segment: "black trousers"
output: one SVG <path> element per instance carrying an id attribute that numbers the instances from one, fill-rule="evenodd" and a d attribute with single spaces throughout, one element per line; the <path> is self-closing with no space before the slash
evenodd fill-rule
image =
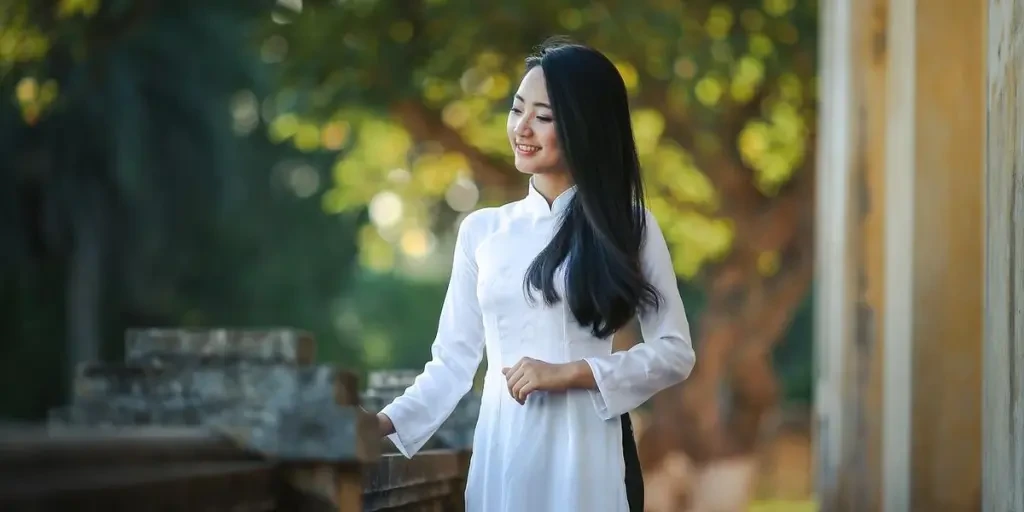
<path id="1" fill-rule="evenodd" d="M 643 479 L 637 449 L 634 438 L 630 417 L 627 412 L 621 416 L 623 455 L 625 466 L 625 486 L 628 504 L 630 512 L 644 512 L 644 490 Z"/>

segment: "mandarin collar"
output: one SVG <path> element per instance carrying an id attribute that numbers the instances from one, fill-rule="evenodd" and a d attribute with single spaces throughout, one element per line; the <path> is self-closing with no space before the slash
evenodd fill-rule
<path id="1" fill-rule="evenodd" d="M 553 202 L 549 205 L 547 199 L 538 191 L 534 185 L 534 179 L 531 177 L 529 181 L 527 198 L 526 196 L 524 203 L 531 212 L 535 212 L 544 215 L 556 215 L 561 213 L 567 208 L 575 194 L 576 190 L 575 185 L 564 191 L 555 198 Z"/>

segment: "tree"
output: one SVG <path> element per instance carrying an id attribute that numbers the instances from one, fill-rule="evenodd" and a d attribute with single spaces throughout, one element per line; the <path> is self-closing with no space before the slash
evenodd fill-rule
<path id="1" fill-rule="evenodd" d="M 328 132 L 341 134 L 331 142 L 348 150 L 334 167 L 336 189 L 325 198 L 328 210 L 340 211 L 387 197 L 392 213 L 403 206 L 405 215 L 385 215 L 365 247 L 384 252 L 401 246 L 408 233 L 420 233 L 439 199 L 474 179 L 487 203 L 522 194 L 523 180 L 510 165 L 504 132 L 505 110 L 528 51 L 549 36 L 560 33 L 602 49 L 614 58 L 630 90 L 637 139 L 649 189 L 650 205 L 666 233 L 680 278 L 700 284 L 709 304 L 696 325 L 699 364 L 687 384 L 658 398 L 659 417 L 641 448 L 647 465 L 655 466 L 666 449 L 683 449 L 698 462 L 752 452 L 763 416 L 778 400 L 769 354 L 808 292 L 812 276 L 812 213 L 816 3 L 809 0 L 642 2 L 527 1 L 478 3 L 465 0 L 427 0 L 393 3 L 365 0 L 290 11 L 268 29 L 263 49 L 270 60 L 279 61 L 295 87 L 315 90 L 306 104 L 291 102 L 287 89 L 277 94 L 276 105 L 285 105 L 270 126 L 274 136 L 302 147 L 316 147 Z"/>
<path id="2" fill-rule="evenodd" d="M 0 187 L 0 238 L 3 242 L 0 297 L 4 341 L 1 377 L 8 388 L 22 390 L 3 399 L 4 414 L 35 419 L 64 398 L 67 368 L 85 360 L 117 356 L 124 327 L 160 325 L 296 326 L 314 331 L 326 357 L 354 364 L 333 320 L 355 256 L 356 234 L 366 215 L 362 212 L 324 216 L 321 197 L 330 178 L 323 170 L 337 155 L 332 150 L 307 153 L 267 140 L 256 99 L 266 93 L 273 79 L 254 46 L 253 34 L 270 15 L 273 2 L 114 0 L 9 1 L 0 12 Z M 66 365 L 54 360 L 68 351 Z"/>

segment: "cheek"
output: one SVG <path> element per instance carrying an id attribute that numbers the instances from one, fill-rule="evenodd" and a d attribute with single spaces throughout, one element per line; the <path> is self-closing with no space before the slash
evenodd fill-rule
<path id="1" fill-rule="evenodd" d="M 551 149 L 550 153 L 555 157 L 559 156 L 561 152 L 556 130 L 551 125 L 549 128 L 538 134 L 541 143 L 546 149 Z"/>

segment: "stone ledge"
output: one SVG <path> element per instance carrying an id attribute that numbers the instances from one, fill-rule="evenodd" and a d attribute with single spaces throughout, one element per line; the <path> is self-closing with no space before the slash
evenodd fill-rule
<path id="1" fill-rule="evenodd" d="M 223 434 L 245 449 L 282 462 L 351 463 L 362 464 L 378 460 L 380 454 L 376 417 L 356 407 L 325 404 L 314 406 L 300 405 L 274 410 L 246 409 L 230 409 L 219 415 L 211 418 L 207 423 L 214 430 Z"/>
<path id="2" fill-rule="evenodd" d="M 223 360 L 238 359 L 297 365 L 312 364 L 316 359 L 316 343 L 311 334 L 299 330 L 283 328 L 263 329 L 224 329 L 147 328 L 127 330 L 125 338 L 126 362 L 153 365 L 173 364 L 183 358 L 218 358 Z"/>
<path id="3" fill-rule="evenodd" d="M 207 361 L 171 366 L 158 366 L 88 363 L 81 366 L 76 373 L 74 385 L 74 400 L 82 400 L 136 397 L 157 405 L 185 401 L 209 401 L 221 404 L 231 402 L 257 402 L 264 406 L 288 405 L 297 401 L 333 401 L 340 404 L 355 405 L 352 396 L 356 394 L 357 381 L 351 373 L 328 365 L 296 366 L 245 361 L 235 362 L 212 359 Z"/>

